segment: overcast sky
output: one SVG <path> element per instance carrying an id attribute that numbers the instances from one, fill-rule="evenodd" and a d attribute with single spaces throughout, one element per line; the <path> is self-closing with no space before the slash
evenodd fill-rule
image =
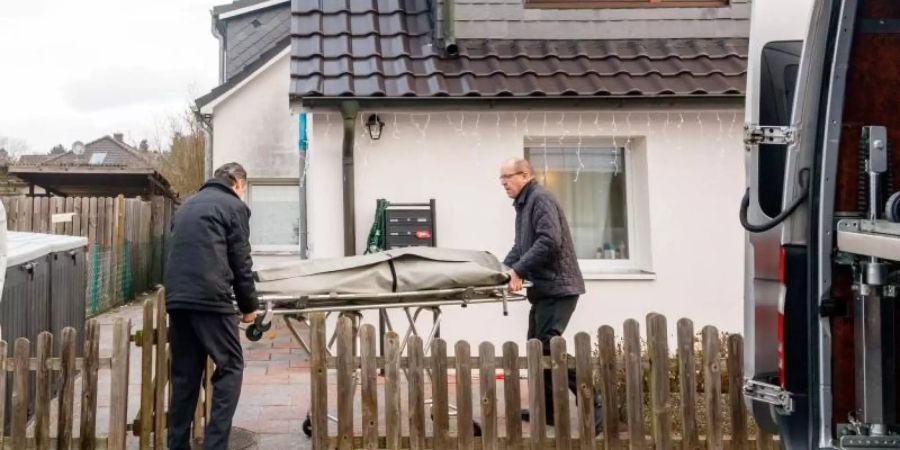
<path id="1" fill-rule="evenodd" d="M 0 0 L 0 138 L 26 141 L 31 153 L 45 153 L 56 144 L 70 145 L 77 140 L 87 142 L 116 131 L 123 132 L 129 142 L 166 140 L 169 128 L 168 118 L 185 111 L 193 99 L 207 92 L 217 84 L 218 43 L 211 33 L 210 8 L 231 0 Z"/>

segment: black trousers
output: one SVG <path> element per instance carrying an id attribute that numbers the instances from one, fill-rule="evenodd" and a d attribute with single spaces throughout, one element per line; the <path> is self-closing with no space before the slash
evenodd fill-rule
<path id="1" fill-rule="evenodd" d="M 544 356 L 550 356 L 550 342 L 553 337 L 562 335 L 575 309 L 579 296 L 548 298 L 538 298 L 533 300 L 529 315 L 529 321 L 527 339 L 539 339 L 542 343 Z M 545 418 L 547 424 L 551 425 L 555 424 L 552 389 L 552 378 L 550 370 L 544 370 Z M 598 425 L 602 420 L 602 406 L 595 391 L 593 400 L 595 413 L 595 421 Z M 568 388 L 577 396 L 576 370 L 569 369 L 568 374 Z"/>
<path id="2" fill-rule="evenodd" d="M 243 369 L 243 356 L 239 338 L 239 316 L 231 314 L 208 313 L 189 311 L 170 311 L 169 316 L 169 335 L 171 358 L 172 401 L 169 412 L 168 449 L 173 450 L 189 450 L 192 424 L 207 359 L 211 358 L 217 367 L 212 377 L 213 389 L 211 416 L 205 431 L 203 449 L 210 450 L 227 448 L 233 418 L 241 392 Z"/>

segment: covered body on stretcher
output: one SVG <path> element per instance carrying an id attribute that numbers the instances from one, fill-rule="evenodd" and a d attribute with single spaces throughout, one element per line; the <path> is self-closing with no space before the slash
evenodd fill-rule
<path id="1" fill-rule="evenodd" d="M 305 315 L 312 312 L 339 312 L 410 307 L 434 307 L 480 303 L 502 302 L 506 314 L 506 302 L 524 300 L 523 296 L 508 293 L 506 288 L 509 278 L 502 265 L 494 255 L 485 251 L 461 250 L 427 247 L 410 247 L 366 255 L 325 259 L 302 260 L 255 271 L 256 285 L 265 312 L 248 331 L 248 335 L 267 330 L 274 315 Z"/>

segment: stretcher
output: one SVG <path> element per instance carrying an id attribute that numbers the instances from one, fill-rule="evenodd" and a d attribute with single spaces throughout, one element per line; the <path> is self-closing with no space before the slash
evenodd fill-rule
<path id="1" fill-rule="evenodd" d="M 289 268 L 281 267 L 256 274 L 262 309 L 255 322 L 247 327 L 245 336 L 252 341 L 258 340 L 270 329 L 275 316 L 281 317 L 292 335 L 304 351 L 310 354 L 310 343 L 300 331 L 302 325 L 309 327 L 309 319 L 313 313 L 324 313 L 327 317 L 337 314 L 350 318 L 356 336 L 365 311 L 377 311 L 379 319 L 379 336 L 395 329 L 388 311 L 401 311 L 408 324 L 399 349 L 402 354 L 410 337 L 421 336 L 426 355 L 430 354 L 431 345 L 439 337 L 444 308 L 451 307 L 467 308 L 471 305 L 498 304 L 504 316 L 508 315 L 508 303 L 527 300 L 523 294 L 508 291 L 508 278 L 501 264 L 490 253 L 439 249 L 412 248 L 394 252 L 332 260 L 296 264 Z M 329 338 L 326 353 L 332 357 L 337 335 L 336 329 Z M 308 413 L 302 430 L 311 437 L 311 423 Z M 418 325 L 423 314 L 430 315 L 430 319 L 421 330 Z M 476 435 L 480 434 L 480 426 L 475 423 Z M 336 417 L 329 415 L 329 420 L 336 422 Z M 456 411 L 451 405 L 451 416 Z M 358 373 L 353 382 L 358 382 Z"/>

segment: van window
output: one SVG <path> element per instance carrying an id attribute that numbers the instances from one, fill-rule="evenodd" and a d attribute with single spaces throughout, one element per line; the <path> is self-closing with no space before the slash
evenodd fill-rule
<path id="1" fill-rule="evenodd" d="M 795 93 L 802 46 L 802 41 L 770 42 L 763 48 L 761 58 L 761 71 L 759 97 L 759 124 L 767 126 L 790 126 L 794 93 Z M 786 157 L 786 148 L 782 145 L 767 145 L 759 145 L 759 174 L 758 198 L 762 210 L 768 217 L 773 217 L 781 213 Z"/>

